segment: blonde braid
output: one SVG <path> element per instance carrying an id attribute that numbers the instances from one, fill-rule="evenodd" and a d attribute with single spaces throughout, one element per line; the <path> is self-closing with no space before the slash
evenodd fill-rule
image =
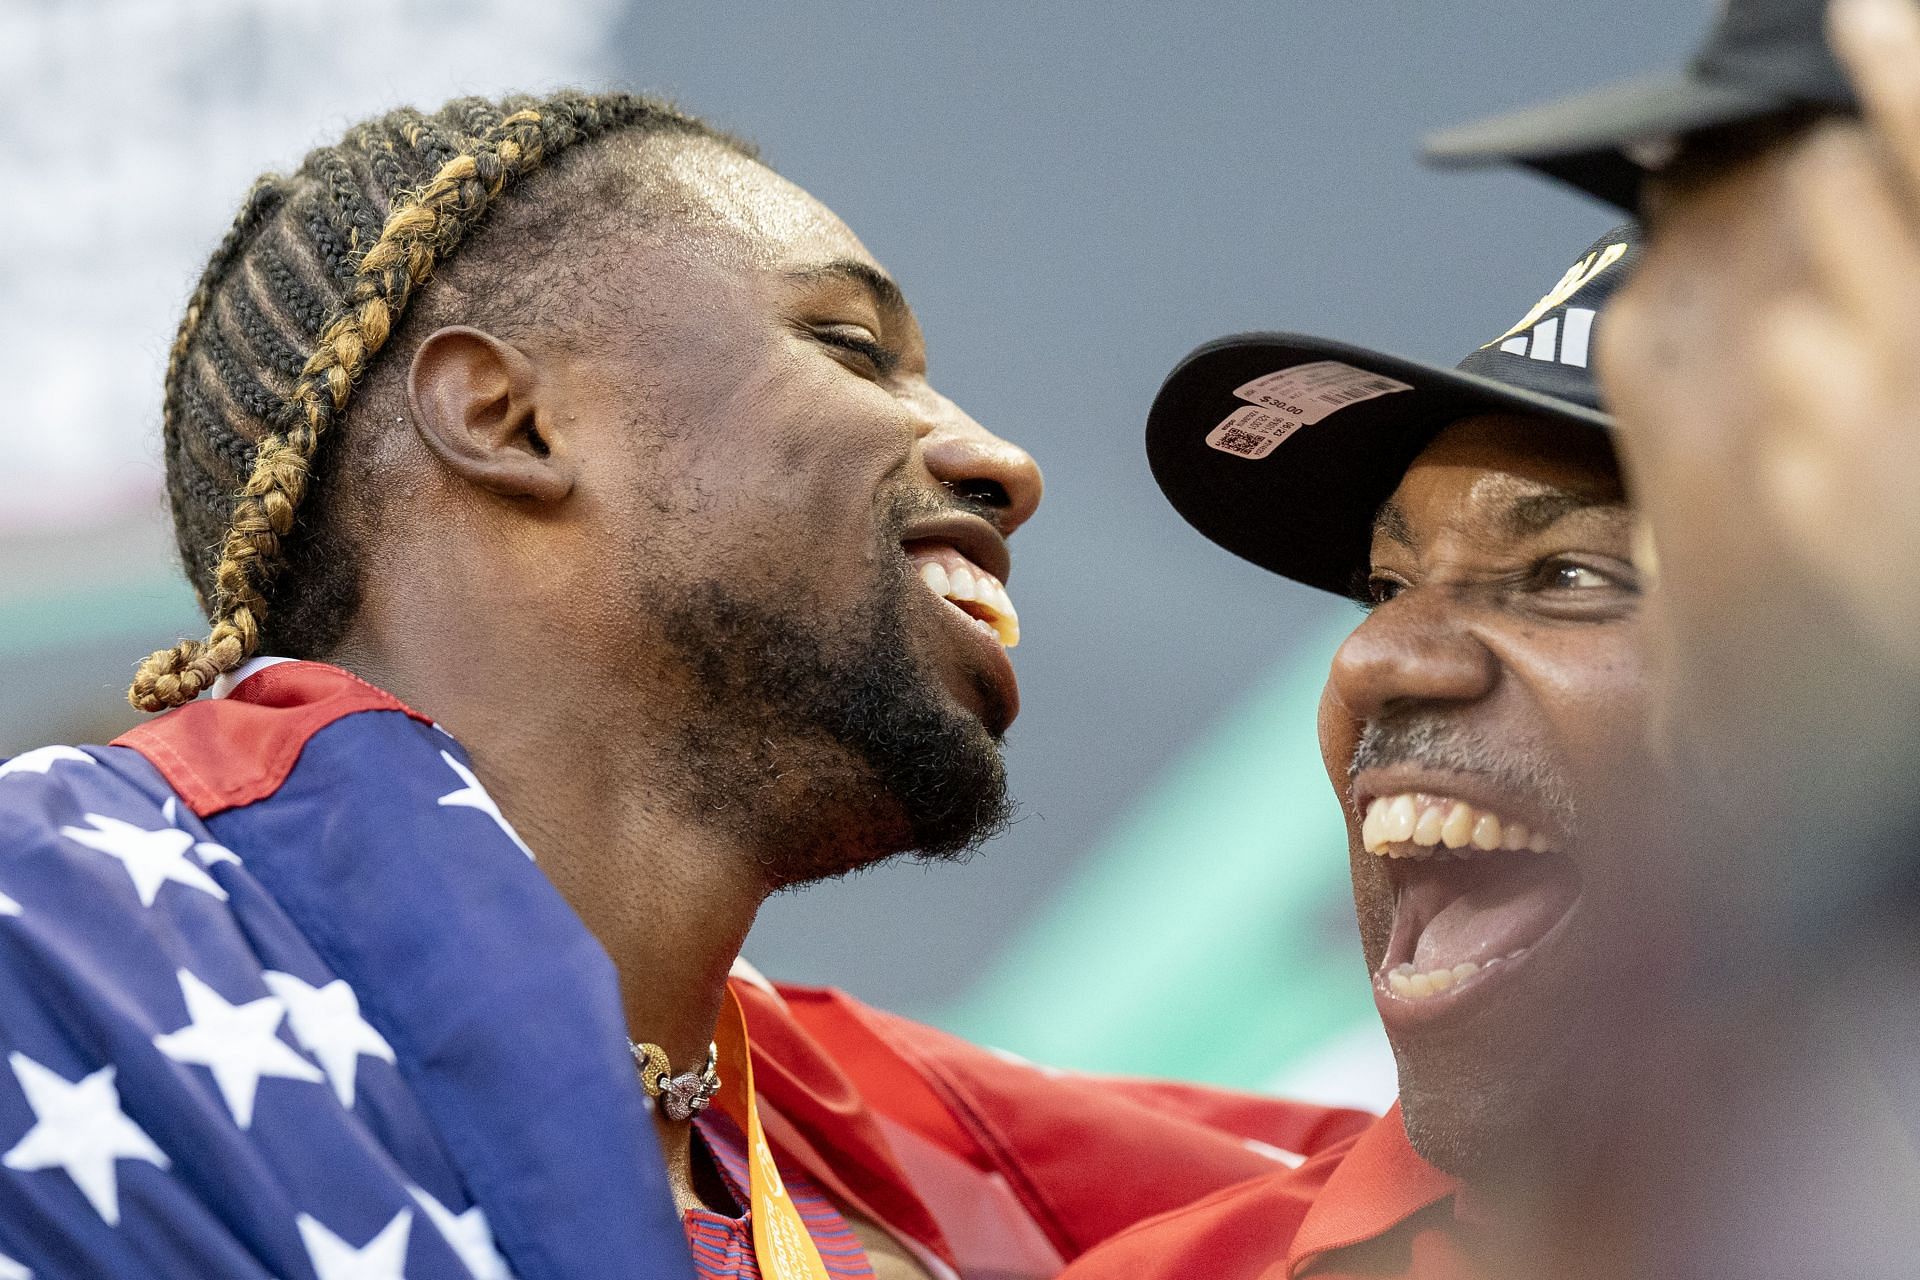
<path id="1" fill-rule="evenodd" d="M 345 241 L 346 295 L 332 312 L 271 426 L 258 440 L 249 472 L 234 501 L 210 576 L 209 634 L 155 652 L 139 664 L 127 696 L 142 711 L 158 711 L 187 703 L 257 652 L 269 605 L 268 595 L 308 487 L 316 453 L 328 431 L 342 419 L 355 385 L 389 338 L 410 300 L 510 184 L 539 167 L 551 153 L 616 127 L 648 123 L 709 136 L 722 136 L 652 100 L 617 94 L 606 98 L 561 95 L 535 107 L 510 101 L 507 114 L 476 100 L 452 105 L 439 117 L 496 121 L 463 145 L 451 144 L 432 119 L 404 111 L 358 130 L 351 140 L 363 143 L 383 126 L 416 154 L 446 158 L 418 189 L 390 191 L 391 204 L 374 244 L 352 261 L 358 230 L 334 215 L 306 214 L 311 256 L 331 266 Z M 254 190 L 196 289 L 169 358 L 166 421 L 170 472 L 189 467 L 194 443 L 183 439 L 180 408 L 196 338 L 232 261 L 268 213 L 289 202 L 285 181 L 266 178 Z M 308 171 L 327 169 L 333 186 L 343 182 L 341 152 L 333 149 L 310 158 Z M 268 250 L 262 276 L 286 275 L 286 263 Z M 399 156 L 389 141 L 380 157 L 381 169 L 398 172 Z M 279 306 L 297 316 L 310 303 L 286 298 Z M 182 521 L 182 498 L 175 492 L 176 521 Z M 283 352 L 287 334 L 273 338 Z"/>

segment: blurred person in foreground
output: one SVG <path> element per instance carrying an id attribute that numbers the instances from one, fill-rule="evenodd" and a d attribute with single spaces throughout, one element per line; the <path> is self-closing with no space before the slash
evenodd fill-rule
<path id="1" fill-rule="evenodd" d="M 212 627 L 140 665 L 132 701 L 160 715 L 106 748 L 43 747 L 0 766 L 0 1275 L 378 1277 L 1043 1277 L 1118 1228 L 1344 1138 L 1370 1117 L 1204 1090 L 1046 1074 L 823 991 L 774 987 L 735 962 L 767 895 L 905 853 L 954 857 L 990 837 L 1008 812 L 1000 742 L 1017 709 L 1007 543 L 1041 498 L 1036 465 L 932 388 L 920 330 L 898 287 L 840 219 L 729 136 L 649 98 L 569 94 L 387 114 L 255 186 L 192 296 L 166 374 L 163 447 L 180 552 Z"/>
<path id="2" fill-rule="evenodd" d="M 1661 568 L 1649 629 L 1659 680 L 1657 745 L 1691 790 L 1696 849 L 1661 875 L 1700 926 L 1691 970 L 1668 977 L 1673 1052 L 1617 1086 L 1643 1103 L 1613 1155 L 1627 1226 L 1652 1274 L 1910 1275 L 1920 1246 L 1920 1092 L 1911 1063 L 1920 1055 L 1920 940 L 1911 923 L 1920 906 L 1920 797 L 1912 783 L 1920 767 L 1920 406 L 1920 9 L 1901 0 L 1731 0 L 1688 68 L 1440 135 L 1432 148 L 1452 161 L 1518 160 L 1645 215 L 1650 247 L 1600 346 L 1600 374 L 1619 418 L 1630 483 L 1647 513 Z M 1578 1236 L 1580 1210 L 1569 1206 L 1565 1228 Z"/>
<path id="3" fill-rule="evenodd" d="M 1618 1123 L 1579 1082 L 1603 1080 L 1649 1049 L 1632 1016 L 1592 997 L 1597 988 L 1643 989 L 1673 961 L 1678 941 L 1643 928 L 1637 903 L 1652 888 L 1588 820 L 1626 797 L 1668 813 L 1665 777 L 1643 745 L 1646 704 L 1635 521 L 1589 369 L 1594 336 L 1614 321 L 1606 301 L 1633 268 L 1634 230 L 1626 226 L 1598 240 L 1516 325 L 1447 371 L 1296 334 L 1246 334 L 1202 346 L 1171 374 L 1152 408 L 1147 441 L 1156 476 L 1175 508 L 1213 541 L 1293 581 L 1355 597 L 1368 614 L 1334 655 L 1318 723 L 1326 769 L 1344 810 L 1361 942 L 1400 1075 L 1397 1107 L 1355 1141 L 1122 1233 L 1068 1270 L 1074 1280 L 1475 1275 L 1505 1265 L 1556 1275 L 1557 1259 L 1538 1250 L 1537 1216 L 1588 1179 L 1583 1153 Z"/>

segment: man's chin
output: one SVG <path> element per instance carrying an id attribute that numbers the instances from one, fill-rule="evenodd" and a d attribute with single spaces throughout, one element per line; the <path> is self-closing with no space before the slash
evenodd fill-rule
<path id="1" fill-rule="evenodd" d="M 878 777 L 865 761 L 847 756 L 836 767 L 814 766 L 812 795 L 787 808 L 795 816 L 778 828 L 760 854 L 760 863 L 776 889 L 794 888 L 855 873 L 901 857 L 949 861 L 962 861 L 1006 828 L 1012 814 L 999 747 L 975 724 L 970 726 L 978 744 L 963 760 L 894 761 L 891 777 Z"/>
<path id="2" fill-rule="evenodd" d="M 1403 1121 L 1410 1144 L 1426 1163 L 1471 1185 L 1482 1188 L 1517 1156 L 1524 1160 L 1531 1124 L 1516 1121 L 1515 1111 L 1506 1100 L 1403 1088 L 1399 1099 Z"/>
<path id="3" fill-rule="evenodd" d="M 908 815 L 911 832 L 910 854 L 929 859 L 959 860 L 969 856 L 1008 828 L 1015 810 L 1008 792 L 1003 758 L 997 737 L 986 741 L 965 770 L 957 773 L 953 783 L 934 794 L 921 795 Z"/>
<path id="4" fill-rule="evenodd" d="M 1537 1195 L 1579 1173 L 1567 1153 L 1589 1149 L 1605 1137 L 1600 1090 L 1579 1088 L 1580 1074 L 1550 1064 L 1556 1051 L 1515 1041 L 1488 1040 L 1485 1052 L 1502 1043 L 1511 1046 L 1511 1061 L 1476 1065 L 1465 1070 L 1434 1063 L 1412 1062 L 1400 1054 L 1401 1112 L 1409 1141 L 1423 1160 L 1493 1199 Z"/>
<path id="5" fill-rule="evenodd" d="M 962 705 L 914 648 L 895 583 L 877 582 L 865 606 L 841 612 L 828 624 L 813 614 L 742 594 L 734 583 L 704 582 L 662 596 L 666 636 L 681 655 L 705 701 L 685 728 L 698 810 L 743 837 L 776 885 L 787 886 L 844 874 L 900 854 L 960 857 L 1005 827 L 1011 813 L 996 729 L 1013 711 L 991 680 L 979 684 L 980 709 Z"/>
<path id="6" fill-rule="evenodd" d="M 853 757 L 896 822 L 897 843 L 883 856 L 906 854 L 939 859 L 963 858 L 1005 829 L 1012 816 L 1001 735 L 1015 711 L 992 681 L 977 677 L 965 703 L 946 693 L 923 665 L 909 660 L 881 662 L 877 644 L 868 651 L 876 656 L 861 666 L 858 695 L 844 701 L 833 719 L 833 739 Z"/>

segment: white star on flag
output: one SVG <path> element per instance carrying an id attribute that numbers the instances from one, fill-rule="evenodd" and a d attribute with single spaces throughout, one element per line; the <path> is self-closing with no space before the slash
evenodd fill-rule
<path id="1" fill-rule="evenodd" d="M 0 1160 L 9 1169 L 26 1172 L 62 1167 L 99 1216 L 110 1226 L 119 1224 L 119 1209 L 116 1160 L 141 1160 L 166 1169 L 170 1162 L 146 1133 L 121 1111 L 113 1066 L 105 1066 L 74 1083 L 16 1050 L 8 1056 L 12 1070 L 36 1118 L 36 1123 Z"/>
<path id="2" fill-rule="evenodd" d="M 171 881 L 193 888 L 224 901 L 228 895 L 204 870 L 184 856 L 196 843 L 192 834 L 170 826 L 151 831 L 118 819 L 90 813 L 84 816 L 93 829 L 70 826 L 61 827 L 61 834 L 72 841 L 120 860 L 130 876 L 143 906 L 151 907 L 162 884 Z"/>
<path id="3" fill-rule="evenodd" d="M 497 1248 L 489 1225 L 480 1207 L 476 1205 L 457 1215 L 419 1186 L 410 1186 L 409 1191 L 425 1211 L 431 1222 L 455 1253 L 474 1280 L 513 1280 L 513 1274 Z"/>
<path id="4" fill-rule="evenodd" d="M 15 774 L 30 772 L 47 774 L 54 763 L 63 760 L 97 764 L 93 757 L 73 747 L 61 745 L 51 745 L 24 752 L 0 764 L 0 778 Z"/>
<path id="5" fill-rule="evenodd" d="M 362 1247 L 354 1248 L 311 1216 L 303 1213 L 297 1216 L 296 1223 L 318 1280 L 404 1280 L 403 1269 L 412 1219 L 412 1210 L 403 1207 L 386 1226 Z"/>
<path id="6" fill-rule="evenodd" d="M 396 1058 L 390 1044 L 361 1016 L 355 992 L 340 978 L 317 988 L 286 972 L 267 971 L 262 975 L 268 987 L 286 1006 L 289 1024 L 301 1047 L 320 1063 L 344 1108 L 353 1107 L 358 1058 L 364 1053 L 394 1064 Z"/>
<path id="7" fill-rule="evenodd" d="M 438 805 L 446 807 L 467 807 L 478 810 L 491 818 L 529 860 L 534 860 L 534 854 L 509 824 L 473 772 L 466 768 L 449 752 L 443 750 L 439 753 L 445 762 L 467 785 L 438 798 Z"/>
<path id="8" fill-rule="evenodd" d="M 250 1128 L 257 1088 L 263 1076 L 317 1082 L 325 1078 L 321 1070 L 302 1057 L 275 1034 L 286 1010 L 281 1000 L 271 995 L 234 1006 L 184 968 L 177 973 L 190 1020 L 189 1026 L 155 1037 L 154 1046 L 176 1061 L 208 1067 L 239 1129 Z"/>
<path id="9" fill-rule="evenodd" d="M 210 865 L 219 862 L 226 862 L 238 865 L 242 863 L 240 857 L 225 846 L 212 842 L 201 841 L 193 846 L 194 852 L 202 859 L 203 863 Z"/>
<path id="10" fill-rule="evenodd" d="M 217 862 L 228 862 L 241 865 L 242 860 L 228 848 L 214 842 L 202 841 L 193 844 L 193 850 L 201 859 L 204 864 L 210 865 Z M 178 826 L 177 805 L 175 797 L 169 796 L 164 803 L 162 809 L 163 816 L 169 825 Z"/>
<path id="11" fill-rule="evenodd" d="M 20 916 L 23 910 L 19 903 L 4 893 L 0 893 L 0 916 Z M 0 1280 L 5 1280 L 4 1275 L 0 1275 Z"/>
<path id="12" fill-rule="evenodd" d="M 6 1255 L 0 1254 L 0 1280 L 32 1280 L 32 1273 L 28 1268 Z"/>

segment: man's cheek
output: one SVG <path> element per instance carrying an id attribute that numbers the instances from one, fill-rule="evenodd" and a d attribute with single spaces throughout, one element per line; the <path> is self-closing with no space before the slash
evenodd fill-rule
<path id="1" fill-rule="evenodd" d="M 1371 969 L 1376 968 L 1384 957 L 1393 928 L 1394 892 L 1379 858 L 1364 852 L 1356 833 L 1349 832 L 1350 866 L 1353 884 L 1356 916 L 1364 955 Z"/>
<path id="2" fill-rule="evenodd" d="M 1344 809 L 1348 798 L 1348 771 L 1358 739 L 1359 728 L 1329 682 L 1323 689 L 1317 712 L 1317 730 L 1324 766 L 1330 782 Z"/>
<path id="3" fill-rule="evenodd" d="M 1656 767 L 1670 767 L 1676 762 L 1675 717 L 1681 707 L 1684 687 L 1678 666 L 1679 658 L 1669 593 L 1664 584 L 1656 583 L 1642 599 L 1639 633 L 1644 670 L 1644 703 L 1639 740 L 1627 749 L 1642 751 Z"/>

